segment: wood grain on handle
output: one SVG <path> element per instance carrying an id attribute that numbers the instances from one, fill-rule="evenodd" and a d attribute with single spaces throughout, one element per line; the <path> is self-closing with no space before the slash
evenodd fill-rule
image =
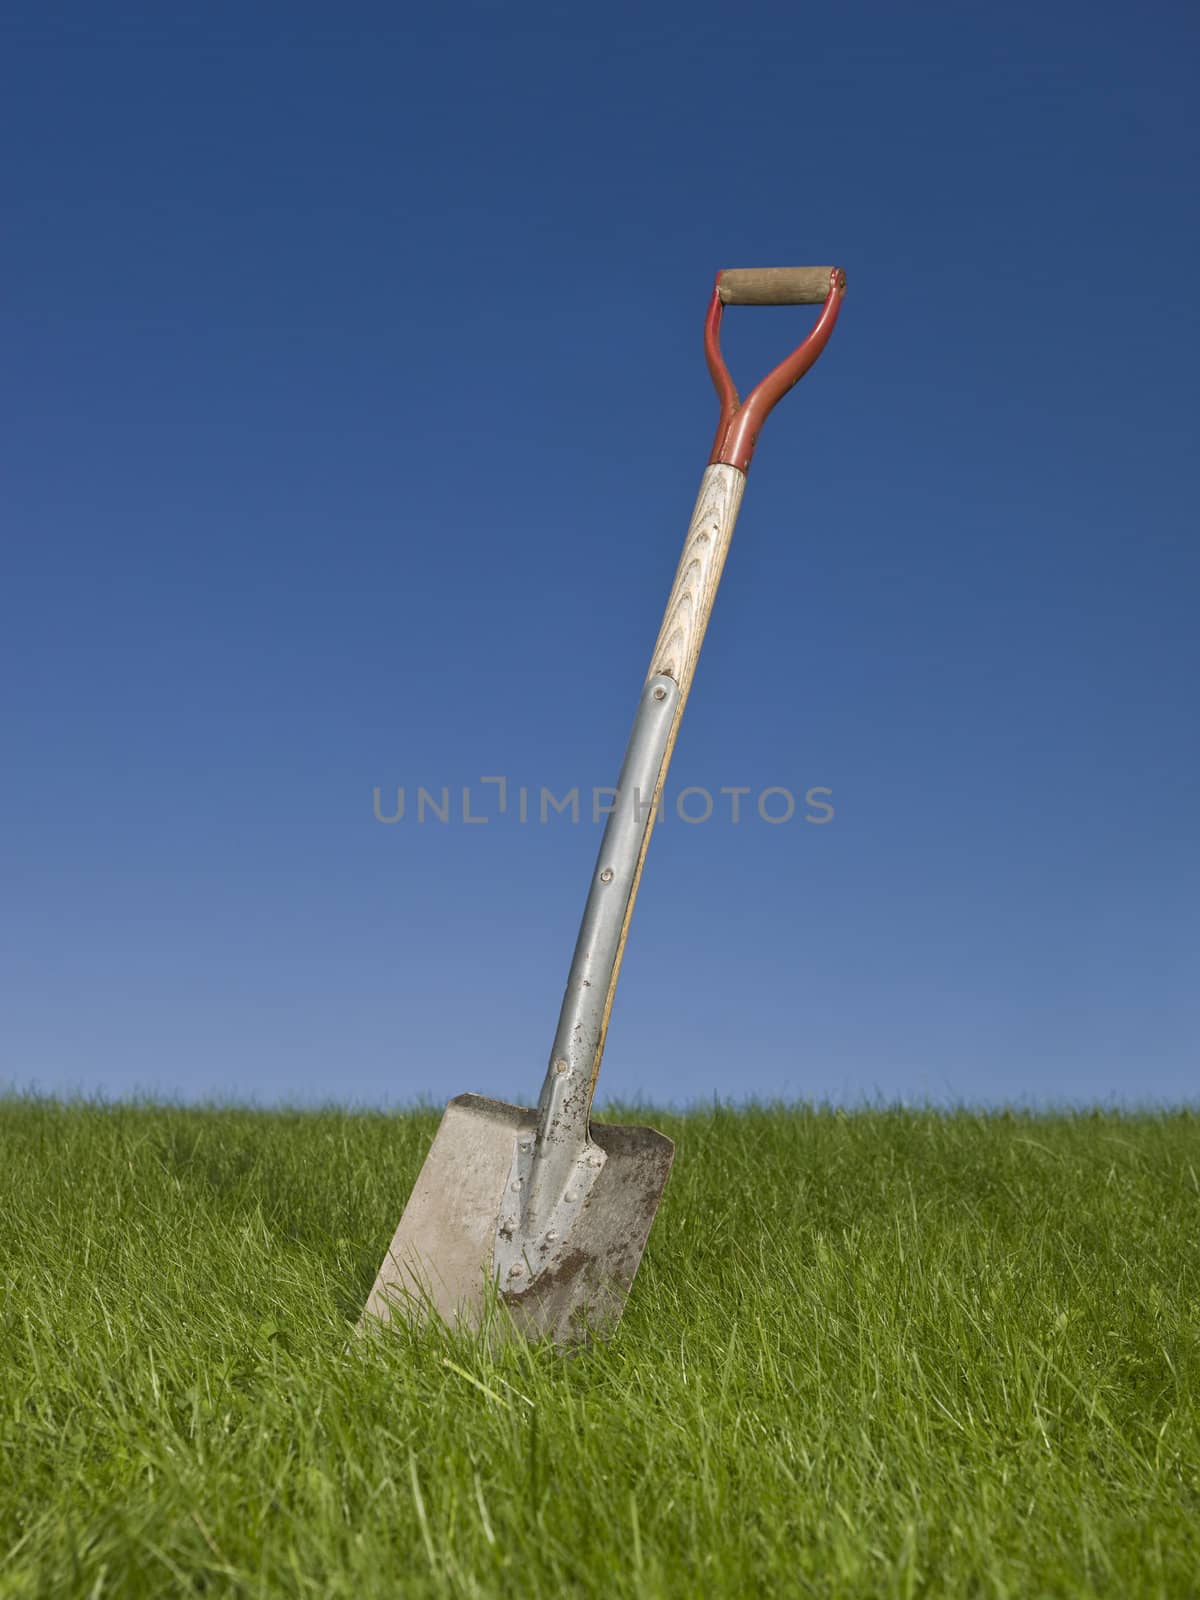
<path id="1" fill-rule="evenodd" d="M 845 290 L 845 273 L 840 269 L 829 266 L 791 267 L 729 269 L 718 274 L 717 287 L 722 303 L 737 305 L 781 305 L 822 303 L 829 294 L 832 275 L 837 271 L 840 289 Z"/>
<path id="2" fill-rule="evenodd" d="M 598 1077 L 622 959 L 647 852 L 676 739 L 736 521 L 746 481 L 744 472 L 724 463 L 706 468 L 646 679 L 664 675 L 674 679 L 681 689 L 652 800 L 647 806 L 646 822 L 608 988 L 588 1092 L 589 1104 Z"/>
<path id="3" fill-rule="evenodd" d="M 704 474 L 647 676 L 666 674 L 681 685 L 681 702 L 687 696 L 729 546 L 747 478 L 738 468 L 721 464 L 708 467 Z"/>

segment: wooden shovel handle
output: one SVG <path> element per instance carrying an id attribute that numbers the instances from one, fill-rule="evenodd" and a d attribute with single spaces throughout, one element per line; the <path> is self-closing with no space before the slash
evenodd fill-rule
<path id="1" fill-rule="evenodd" d="M 830 266 L 780 267 L 729 269 L 718 274 L 717 291 L 723 304 L 736 305 L 772 305 L 819 304 L 827 299 L 836 274 L 838 289 L 844 292 L 846 282 L 844 270 Z"/>

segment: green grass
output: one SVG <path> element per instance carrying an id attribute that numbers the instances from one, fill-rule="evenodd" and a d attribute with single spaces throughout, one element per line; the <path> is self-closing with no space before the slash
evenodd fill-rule
<path id="1" fill-rule="evenodd" d="M 489 1353 L 431 1333 L 357 1342 L 347 1338 L 436 1125 L 436 1116 L 74 1106 L 0 1100 L 0 1597 L 225 1595 L 402 1596 L 730 1595 L 876 1597 L 1194 1596 L 1200 1593 L 1200 1116 L 1092 1114 L 1047 1116 L 893 1111 L 717 1110 L 653 1119 L 678 1141 L 677 1162 L 626 1316 L 612 1345 L 569 1361 L 532 1347 Z"/>

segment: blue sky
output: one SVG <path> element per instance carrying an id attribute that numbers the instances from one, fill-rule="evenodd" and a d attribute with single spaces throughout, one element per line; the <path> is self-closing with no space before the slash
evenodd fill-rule
<path id="1" fill-rule="evenodd" d="M 829 351 L 765 429 L 674 764 L 671 785 L 832 790 L 832 822 L 787 824 L 668 821 L 654 838 L 609 1039 L 601 1094 L 675 1101 L 723 1095 L 955 1100 L 1182 1100 L 1196 1095 L 1198 915 L 1196 313 L 1197 19 L 1193 7 L 785 5 L 682 6 L 10 7 L 0 77 L 6 235 L 0 373 L 5 419 L 0 1080 L 44 1090 L 389 1103 L 474 1089 L 530 1101 L 541 1081 L 599 829 L 498 816 L 483 774 L 554 793 L 612 783 L 716 419 L 700 342 L 712 272 L 725 265 L 843 262 L 850 291 Z M 725 318 L 732 365 L 751 379 L 804 331 L 806 312 L 743 310 Z M 487 824 L 375 821 L 372 790 L 472 788 Z"/>

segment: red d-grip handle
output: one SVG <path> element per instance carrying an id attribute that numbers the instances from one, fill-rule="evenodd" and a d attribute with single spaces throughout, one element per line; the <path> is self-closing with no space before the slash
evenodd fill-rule
<path id="1" fill-rule="evenodd" d="M 833 268 L 787 268 L 735 269 L 718 273 L 705 324 L 705 354 L 721 408 L 710 464 L 727 464 L 747 472 L 762 425 L 778 401 L 803 377 L 825 348 L 838 316 L 847 281 L 843 269 Z M 822 311 L 808 337 L 741 401 L 720 350 L 719 336 L 723 310 L 725 303 L 763 305 L 822 303 Z"/>

